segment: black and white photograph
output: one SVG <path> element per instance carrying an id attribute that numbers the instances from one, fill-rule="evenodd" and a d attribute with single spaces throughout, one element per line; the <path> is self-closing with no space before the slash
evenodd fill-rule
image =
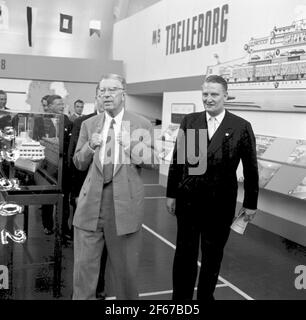
<path id="1" fill-rule="evenodd" d="M 119 319 L 176 316 L 183 319 L 200 318 L 206 306 L 223 301 L 285 301 L 306 300 L 306 4 L 304 0 L 38 0 L 0 0 L 0 300 L 53 300 L 96 300 L 104 306 L 103 312 L 106 317 Z"/>

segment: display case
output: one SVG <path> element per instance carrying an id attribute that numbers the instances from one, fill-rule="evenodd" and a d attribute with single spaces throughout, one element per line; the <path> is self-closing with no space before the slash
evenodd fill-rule
<path id="1" fill-rule="evenodd" d="M 268 190 L 287 195 L 288 196 L 306 200 L 306 140 L 305 140 L 256 134 L 256 148 L 258 161 L 259 179 L 259 187 Z M 167 178 L 169 165 L 171 161 L 175 142 L 179 128 L 179 124 L 170 123 L 162 133 L 159 138 L 162 143 L 162 151 L 159 156 L 162 164 L 160 174 Z M 243 182 L 243 169 L 240 162 L 237 172 L 237 177 L 239 182 Z M 160 182 L 166 186 L 165 178 Z"/>
<path id="2" fill-rule="evenodd" d="M 29 192 L 60 191 L 61 187 L 63 147 L 63 135 L 64 131 L 63 116 L 54 114 L 14 113 L 2 112 L 0 115 L 0 160 L 2 164 L 0 171 L 1 178 L 10 179 L 14 178 L 19 180 L 19 190 L 23 192 Z M 15 187 L 14 191 L 19 191 Z"/>
<path id="3" fill-rule="evenodd" d="M 43 281 L 48 281 L 53 297 L 58 297 L 60 293 L 61 263 L 61 245 L 62 197 L 63 151 L 64 127 L 64 116 L 52 114 L 22 113 L 0 111 L 0 250 L 0 265 L 8 272 L 7 277 L 2 283 L 2 290 L 0 290 L 0 299 L 16 299 L 35 298 L 35 291 L 41 290 Z M 42 209 L 41 205 L 49 205 L 54 206 L 54 235 L 46 239 L 42 229 L 33 228 L 32 219 L 39 220 L 38 214 Z M 23 284 L 25 278 L 33 280 L 33 286 L 25 288 Z"/>
<path id="4" fill-rule="evenodd" d="M 276 192 L 304 200 L 306 200 L 306 140 L 284 138 L 282 137 L 275 137 L 260 135 L 256 135 L 257 152 L 259 176 L 259 186 L 264 189 Z M 240 163 L 237 174 L 238 178 L 238 181 L 243 182 L 243 171 Z"/>

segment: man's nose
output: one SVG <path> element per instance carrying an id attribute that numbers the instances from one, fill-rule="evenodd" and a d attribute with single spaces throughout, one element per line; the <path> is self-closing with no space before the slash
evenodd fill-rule
<path id="1" fill-rule="evenodd" d="M 207 102 L 211 102 L 213 100 L 211 95 L 208 95 L 206 99 Z"/>

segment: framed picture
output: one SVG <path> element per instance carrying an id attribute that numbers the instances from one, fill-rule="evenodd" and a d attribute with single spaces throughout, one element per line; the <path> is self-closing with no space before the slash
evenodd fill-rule
<path id="1" fill-rule="evenodd" d="M 174 124 L 180 124 L 184 116 L 187 114 L 195 112 L 195 104 L 193 103 L 172 103 L 171 106 L 171 122 Z"/>

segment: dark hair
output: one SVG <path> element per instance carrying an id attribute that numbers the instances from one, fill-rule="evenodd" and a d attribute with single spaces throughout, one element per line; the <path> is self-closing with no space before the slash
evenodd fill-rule
<path id="1" fill-rule="evenodd" d="M 54 100 L 58 99 L 62 99 L 62 97 L 58 95 L 50 95 L 47 99 L 48 106 L 52 104 L 54 101 Z"/>
<path id="2" fill-rule="evenodd" d="M 228 86 L 226 80 L 222 77 L 218 75 L 211 75 L 207 77 L 206 77 L 204 81 L 204 83 L 217 83 L 221 84 L 225 92 L 227 92 L 228 88 Z"/>
<path id="3" fill-rule="evenodd" d="M 84 106 L 84 101 L 80 99 L 76 100 L 74 103 L 74 107 L 76 104 L 77 103 L 82 103 Z"/>
<path id="4" fill-rule="evenodd" d="M 5 91 L 4 90 L 0 90 L 0 94 L 1 94 L 4 95 L 2 94 L 7 95 Z"/>
<path id="5" fill-rule="evenodd" d="M 50 96 L 51 95 L 46 95 L 41 98 L 41 103 L 44 99 L 44 101 L 48 101 L 48 99 Z"/>

